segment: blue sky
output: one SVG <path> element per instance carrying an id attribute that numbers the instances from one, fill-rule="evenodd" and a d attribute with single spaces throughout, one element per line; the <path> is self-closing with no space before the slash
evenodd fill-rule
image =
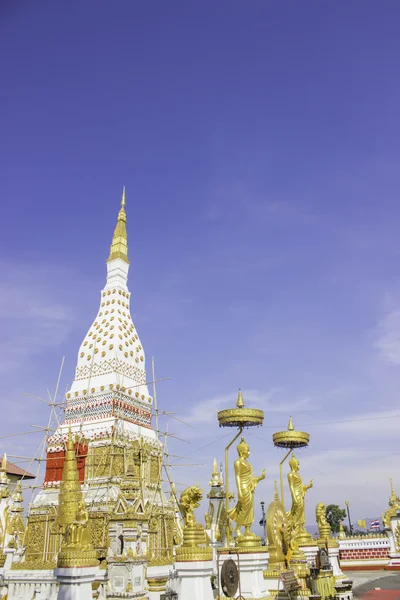
<path id="1" fill-rule="evenodd" d="M 158 387 L 159 404 L 195 426 L 193 430 L 171 421 L 168 427 L 192 443 L 170 442 L 175 454 L 193 453 L 198 482 L 206 487 L 214 454 L 221 460 L 225 443 L 214 416 L 218 409 L 233 404 L 240 386 L 247 402 L 265 409 L 265 428 L 248 434 L 255 470 L 267 467 L 267 480 L 261 483 L 257 500 L 270 500 L 281 454 L 271 444 L 271 433 L 287 424 L 288 416 L 312 434 L 310 447 L 299 455 L 304 478 L 315 478 L 307 509 L 311 523 L 316 502 L 351 502 L 355 518 L 377 517 L 387 504 L 390 474 L 395 478 L 398 455 L 400 361 L 399 120 L 400 7 L 397 1 L 300 2 L 240 1 L 201 2 L 54 2 L 43 0 L 37 3 L 3 2 L 1 10 L 1 193 L 0 367 L 3 397 L 0 435 L 26 430 L 46 422 L 46 406 L 22 393 L 47 397 L 46 388 L 54 389 L 61 358 L 66 356 L 60 390 L 71 384 L 79 344 L 96 313 L 122 186 L 126 184 L 133 319 L 139 330 L 148 359 L 156 356 L 157 377 L 172 377 Z M 10 455 L 29 455 L 40 434 L 0 440 Z M 193 468 L 176 469 L 176 481 L 193 484 Z"/>

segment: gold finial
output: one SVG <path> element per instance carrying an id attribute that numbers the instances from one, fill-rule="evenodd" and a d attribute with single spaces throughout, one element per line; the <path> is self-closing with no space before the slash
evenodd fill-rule
<path id="1" fill-rule="evenodd" d="M 393 505 L 397 503 L 398 501 L 398 500 L 394 487 L 393 483 L 392 478 L 390 478 L 391 490 L 391 496 L 389 501 L 389 505 Z"/>
<path id="2" fill-rule="evenodd" d="M 125 187 L 123 187 L 121 202 L 121 207 L 118 214 L 117 223 L 114 232 L 111 246 L 110 247 L 110 253 L 107 262 L 110 262 L 118 258 L 129 264 L 128 255 L 127 235 L 126 226 L 126 215 L 125 211 L 126 197 Z"/>
<path id="3" fill-rule="evenodd" d="M 294 427 L 292 419 L 292 417 L 290 416 L 287 430 L 290 431 L 294 431 Z"/>
<path id="4" fill-rule="evenodd" d="M 243 399 L 243 397 L 241 389 L 239 389 L 238 394 L 237 402 L 236 407 L 239 408 L 243 408 L 245 405 Z"/>
<path id="5" fill-rule="evenodd" d="M 274 499 L 275 501 L 279 501 L 279 496 L 277 487 L 277 483 L 275 479 L 274 484 Z"/>
<path id="6" fill-rule="evenodd" d="M 10 481 L 7 476 L 7 460 L 6 453 L 4 453 L 1 464 L 0 473 L 0 488 L 1 486 L 0 493 L 0 498 L 8 497 L 9 493 L 9 489 L 8 486 L 10 482 Z"/>
<path id="7" fill-rule="evenodd" d="M 217 462 L 215 457 L 214 459 L 213 464 L 213 469 L 212 476 L 218 476 L 219 474 Z"/>
<path id="8" fill-rule="evenodd" d="M 74 448 L 74 444 L 71 427 L 68 432 L 68 437 L 66 447 L 65 458 L 59 495 L 58 519 L 58 523 L 62 525 L 66 525 L 74 522 L 79 506 L 82 501 L 81 485 L 79 481 L 76 456 Z"/>

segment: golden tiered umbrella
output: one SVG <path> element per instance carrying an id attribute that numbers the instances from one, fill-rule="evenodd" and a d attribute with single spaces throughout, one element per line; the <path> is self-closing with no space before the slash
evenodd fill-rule
<path id="1" fill-rule="evenodd" d="M 287 430 L 274 433 L 273 436 L 273 442 L 276 447 L 281 448 L 289 449 L 287 453 L 280 463 L 280 476 L 281 498 L 282 503 L 284 504 L 283 476 L 282 471 L 283 464 L 291 452 L 295 449 L 308 447 L 310 436 L 308 433 L 295 430 L 291 416 L 290 416 Z"/>
<path id="2" fill-rule="evenodd" d="M 227 545 L 229 548 L 230 540 L 230 533 L 228 513 L 229 509 L 229 487 L 228 483 L 229 473 L 229 449 L 231 446 L 241 434 L 244 428 L 259 426 L 263 424 L 264 414 L 263 410 L 245 407 L 241 390 L 239 389 L 236 407 L 231 409 L 225 409 L 218 412 L 219 427 L 234 427 L 238 428 L 238 432 L 225 449 L 225 493 L 227 524 Z"/>

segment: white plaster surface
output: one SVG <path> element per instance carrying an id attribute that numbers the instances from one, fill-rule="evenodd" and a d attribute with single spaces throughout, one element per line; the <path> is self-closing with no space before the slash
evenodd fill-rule
<path id="1" fill-rule="evenodd" d="M 179 579 L 178 586 L 178 597 L 183 599 L 198 600 L 214 600 L 214 596 L 211 585 L 211 576 L 213 573 L 213 561 L 189 561 L 187 562 L 179 562 L 175 563 L 176 572 Z"/>
<path id="2" fill-rule="evenodd" d="M 59 584 L 57 600 L 92 600 L 92 584 L 95 580 L 98 573 L 98 567 L 81 567 L 77 568 L 58 568 L 53 571 Z"/>

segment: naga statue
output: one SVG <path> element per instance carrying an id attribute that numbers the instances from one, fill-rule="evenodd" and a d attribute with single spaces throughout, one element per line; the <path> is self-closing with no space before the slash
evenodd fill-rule
<path id="1" fill-rule="evenodd" d="M 293 454 L 289 462 L 291 470 L 288 476 L 288 481 L 292 499 L 292 505 L 290 510 L 287 514 L 288 522 L 289 536 L 290 540 L 294 540 L 298 543 L 306 543 L 311 539 L 311 535 L 305 530 L 305 497 L 306 493 L 313 485 L 312 479 L 308 485 L 303 485 L 303 480 L 299 473 L 299 462 Z"/>
<path id="2" fill-rule="evenodd" d="M 319 532 L 319 538 L 322 540 L 329 540 L 332 536 L 331 528 L 326 518 L 326 508 L 325 503 L 321 502 L 316 505 L 316 520 Z"/>
<path id="3" fill-rule="evenodd" d="M 264 469 L 260 477 L 253 477 L 253 470 L 251 465 L 247 460 L 250 454 L 250 449 L 243 437 L 237 447 L 239 457 L 234 463 L 235 476 L 238 493 L 238 500 L 236 506 L 228 511 L 228 517 L 236 523 L 235 532 L 237 536 L 236 542 L 243 543 L 253 540 L 257 543 L 260 539 L 249 530 L 254 521 L 254 492 L 259 482 L 265 478 L 266 470 Z M 244 536 L 241 536 L 241 527 L 245 528 Z"/>
<path id="4" fill-rule="evenodd" d="M 200 486 L 196 485 L 187 488 L 181 494 L 179 501 L 180 510 L 184 521 L 182 546 L 178 547 L 176 552 L 177 560 L 211 560 L 212 556 L 212 548 L 209 547 L 210 540 L 203 526 L 197 521 L 194 514 L 194 509 L 199 508 L 203 493 Z"/>
<path id="5" fill-rule="evenodd" d="M 182 493 L 180 497 L 179 505 L 184 522 L 185 526 L 191 526 L 196 523 L 196 519 L 194 513 L 194 509 L 199 508 L 203 493 L 200 487 L 196 484 L 197 485 L 186 488 Z"/>

